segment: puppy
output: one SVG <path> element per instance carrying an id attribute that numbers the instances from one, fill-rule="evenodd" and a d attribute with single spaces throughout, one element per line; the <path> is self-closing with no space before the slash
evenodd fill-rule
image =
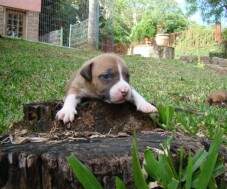
<path id="1" fill-rule="evenodd" d="M 148 102 L 129 84 L 129 72 L 124 60 L 115 54 L 106 53 L 93 58 L 93 59 L 87 61 L 72 78 L 68 85 L 66 95 L 63 106 L 61 110 L 57 112 L 56 116 L 58 120 L 63 120 L 64 123 L 71 122 L 74 120 L 74 115 L 77 114 L 76 107 L 83 97 L 96 98 L 101 99 L 106 102 L 111 103 L 118 104 L 127 101 L 134 103 L 138 110 L 145 113 L 149 113 L 158 111 L 155 107 Z"/>

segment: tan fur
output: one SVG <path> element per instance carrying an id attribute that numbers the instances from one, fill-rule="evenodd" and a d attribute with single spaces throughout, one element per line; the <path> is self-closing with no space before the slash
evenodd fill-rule
<path id="1" fill-rule="evenodd" d="M 211 104 L 209 105 L 216 104 L 220 104 L 226 102 L 227 102 L 227 91 L 220 90 L 222 91 L 216 91 L 210 94 L 207 99 L 207 103 Z"/>
<path id="2" fill-rule="evenodd" d="M 106 53 L 89 60 L 78 70 L 78 72 L 73 75 L 67 87 L 67 95 L 72 94 L 79 94 L 83 96 L 86 95 L 86 96 L 95 97 L 97 96 L 96 92 L 102 91 L 105 87 L 100 81 L 98 78 L 99 75 L 104 72 L 109 68 L 112 68 L 115 72 L 119 72 L 118 71 L 117 63 L 118 65 L 119 63 L 123 70 L 127 69 L 127 68 L 123 59 L 117 55 L 115 54 L 110 53 Z M 84 79 L 80 74 L 81 70 L 91 63 L 93 63 L 92 72 L 92 82 L 89 82 Z"/>

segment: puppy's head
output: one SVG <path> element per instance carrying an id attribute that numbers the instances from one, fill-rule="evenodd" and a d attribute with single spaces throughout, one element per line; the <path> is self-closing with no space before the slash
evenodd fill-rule
<path id="1" fill-rule="evenodd" d="M 131 88 L 129 84 L 129 73 L 128 69 L 123 60 L 118 56 L 114 54 L 104 54 L 94 58 L 85 64 L 83 68 L 81 69 L 80 73 L 82 77 L 86 80 L 86 82 L 92 91 L 93 92 L 99 97 L 104 100 L 108 102 L 115 103 L 122 103 L 131 97 Z"/>

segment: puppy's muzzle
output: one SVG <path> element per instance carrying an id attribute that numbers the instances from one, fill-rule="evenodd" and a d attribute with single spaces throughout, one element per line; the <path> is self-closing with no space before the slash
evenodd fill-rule
<path id="1" fill-rule="evenodd" d="M 121 89 L 120 91 L 123 98 L 125 98 L 128 94 L 128 89 Z"/>

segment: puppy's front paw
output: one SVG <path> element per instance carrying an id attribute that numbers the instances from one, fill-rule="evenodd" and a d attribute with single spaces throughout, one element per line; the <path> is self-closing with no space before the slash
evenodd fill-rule
<path id="1" fill-rule="evenodd" d="M 78 113 L 77 112 L 75 109 L 71 108 L 64 107 L 59 111 L 57 112 L 56 117 L 58 120 L 63 120 L 64 123 L 66 123 L 70 121 L 71 123 L 74 119 L 74 115 Z"/>
<path id="2" fill-rule="evenodd" d="M 137 110 L 142 112 L 147 113 L 158 112 L 157 108 L 146 101 L 142 101 L 140 102 L 139 102 L 137 106 Z"/>

